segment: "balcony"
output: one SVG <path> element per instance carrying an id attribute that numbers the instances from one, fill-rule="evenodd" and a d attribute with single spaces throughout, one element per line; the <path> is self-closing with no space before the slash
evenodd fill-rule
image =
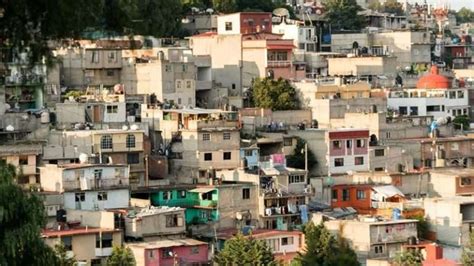
<path id="1" fill-rule="evenodd" d="M 112 253 L 113 248 L 111 247 L 109 248 L 95 248 L 95 256 L 98 257 L 106 257 L 111 255 Z"/>
<path id="2" fill-rule="evenodd" d="M 105 189 L 120 188 L 124 188 L 129 186 L 129 178 L 119 178 L 107 179 L 93 180 L 84 178 L 80 180 L 63 181 L 63 188 L 65 191 L 78 190 L 96 190 Z"/>
<path id="3" fill-rule="evenodd" d="M 93 147 L 95 152 L 100 152 L 98 151 L 105 152 L 127 152 L 136 151 L 138 152 L 143 151 L 143 142 L 136 142 L 134 147 L 127 147 L 126 143 L 118 143 L 114 142 L 111 149 L 108 149 L 102 148 L 100 143 L 94 144 L 94 146 Z"/>
<path id="4" fill-rule="evenodd" d="M 199 81 L 196 81 L 196 91 L 208 90 L 212 89 L 212 81 L 201 80 L 197 80 Z"/>
<path id="5" fill-rule="evenodd" d="M 267 67 L 272 68 L 284 68 L 292 66 L 290 61 L 268 61 L 267 66 Z"/>

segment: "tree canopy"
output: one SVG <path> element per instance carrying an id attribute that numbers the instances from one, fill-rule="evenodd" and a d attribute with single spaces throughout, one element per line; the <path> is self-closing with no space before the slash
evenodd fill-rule
<path id="1" fill-rule="evenodd" d="M 294 150 L 292 154 L 286 157 L 287 162 L 287 166 L 302 169 L 306 168 L 305 167 L 305 155 L 304 153 L 306 141 L 300 138 L 297 138 L 297 143 Z M 307 155 L 308 163 L 308 170 L 311 170 L 317 163 L 316 158 L 313 152 L 308 148 L 308 157 Z"/>
<path id="2" fill-rule="evenodd" d="M 461 261 L 463 265 L 474 265 L 474 232 L 471 232 L 470 234 L 469 243 L 463 247 L 463 253 L 462 251 Z"/>
<path id="3" fill-rule="evenodd" d="M 470 23 L 474 22 L 474 11 L 466 7 L 464 7 L 457 11 L 456 14 L 457 23 Z"/>
<path id="4" fill-rule="evenodd" d="M 394 262 L 395 266 L 422 266 L 423 256 L 420 251 L 421 250 L 410 250 L 408 251 L 404 251 L 399 253 L 395 255 Z"/>
<path id="5" fill-rule="evenodd" d="M 106 266 L 132 266 L 136 265 L 136 261 L 133 254 L 132 250 L 128 247 L 115 246 L 114 245 L 113 250 L 111 255 L 107 260 Z"/>
<path id="6" fill-rule="evenodd" d="M 57 265 L 57 259 L 54 251 L 45 244 L 40 235 L 45 219 L 44 207 L 40 198 L 34 195 L 24 192 L 19 186 L 15 184 L 16 172 L 15 166 L 7 165 L 4 161 L 0 161 L 0 261 L 0 265 L 7 265 L 11 266 L 22 265 Z"/>
<path id="7" fill-rule="evenodd" d="M 55 246 L 54 250 L 56 254 L 58 261 L 58 266 L 75 266 L 77 262 L 74 256 L 73 257 L 69 257 L 67 253 L 67 251 L 63 243 L 60 243 Z"/>
<path id="8" fill-rule="evenodd" d="M 364 10 L 357 4 L 356 0 L 327 0 L 323 3 L 327 11 L 325 15 L 333 29 L 337 31 L 342 30 L 360 30 L 365 27 L 366 23 L 365 17 L 358 14 L 358 12 Z"/>
<path id="9" fill-rule="evenodd" d="M 375 10 L 376 11 L 389 13 L 399 15 L 403 15 L 404 13 L 403 7 L 402 3 L 401 3 L 396 0 L 386 0 L 384 4 L 382 4 L 378 1 L 373 2 L 369 5 L 369 9 Z"/>
<path id="10" fill-rule="evenodd" d="M 326 228 L 323 223 L 316 225 L 311 222 L 306 225 L 304 230 L 305 236 L 305 242 L 306 246 L 304 252 L 299 254 L 296 260 L 301 266 L 333 266 L 340 265 L 355 266 L 360 265 L 358 261 L 355 253 L 342 238 L 336 239 Z"/>
<path id="11" fill-rule="evenodd" d="M 256 107 L 265 108 L 269 108 L 273 110 L 293 110 L 299 108 L 299 103 L 296 91 L 294 87 L 292 87 L 288 80 L 280 78 L 276 80 L 269 78 L 265 78 L 263 79 L 256 79 L 253 84 L 253 87 L 251 93 L 251 97 L 255 106 Z"/>
<path id="12" fill-rule="evenodd" d="M 277 265 L 277 263 L 270 248 L 269 248 L 264 241 L 256 239 L 252 237 L 246 237 L 239 232 L 237 235 L 230 239 L 226 241 L 223 249 L 214 257 L 214 261 L 219 265 Z"/>
<path id="13" fill-rule="evenodd" d="M 454 127 L 457 129 L 469 130 L 470 126 L 470 120 L 468 116 L 466 115 L 459 115 L 461 116 L 456 116 L 453 120 Z"/>

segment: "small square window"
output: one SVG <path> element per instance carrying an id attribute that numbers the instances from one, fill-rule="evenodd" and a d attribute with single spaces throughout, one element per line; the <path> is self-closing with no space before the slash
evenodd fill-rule
<path id="1" fill-rule="evenodd" d="M 107 201 L 107 192 L 99 192 L 97 198 L 98 201 Z"/>
<path id="2" fill-rule="evenodd" d="M 202 136 L 202 140 L 205 141 L 210 141 L 211 139 L 210 133 L 203 133 Z"/>
<path id="3" fill-rule="evenodd" d="M 293 144 L 293 139 L 291 138 L 284 138 L 284 146 L 292 146 Z"/>
<path id="4" fill-rule="evenodd" d="M 212 153 L 205 153 L 204 156 L 204 160 L 207 161 L 212 161 Z"/>
<path id="5" fill-rule="evenodd" d="M 365 139 L 357 139 L 356 144 L 356 146 L 357 148 L 361 148 L 365 147 Z"/>
<path id="6" fill-rule="evenodd" d="M 224 132 L 223 135 L 223 139 L 226 140 L 230 140 L 231 138 L 231 133 L 229 132 Z"/>
<path id="7" fill-rule="evenodd" d="M 336 158 L 335 157 L 334 162 L 335 167 L 340 167 L 344 166 L 344 158 Z"/>
<path id="8" fill-rule="evenodd" d="M 127 163 L 130 164 L 138 164 L 139 162 L 139 153 L 127 153 Z"/>
<path id="9" fill-rule="evenodd" d="M 228 31 L 232 31 L 232 22 L 225 22 L 225 30 Z"/>
<path id="10" fill-rule="evenodd" d="M 357 190 L 357 199 L 364 199 L 366 198 L 366 194 L 364 190 Z"/>
<path id="11" fill-rule="evenodd" d="M 20 156 L 19 159 L 19 165 L 28 165 L 28 156 Z"/>
<path id="12" fill-rule="evenodd" d="M 338 199 L 338 190 L 334 189 L 332 191 L 332 201 L 337 201 Z"/>
<path id="13" fill-rule="evenodd" d="M 245 150 L 244 152 L 244 156 L 247 157 L 253 156 L 253 150 Z"/>
<path id="14" fill-rule="evenodd" d="M 355 165 L 363 165 L 364 163 L 364 157 L 355 157 Z"/>
<path id="15" fill-rule="evenodd" d="M 342 148 L 341 141 L 337 140 L 332 142 L 333 146 L 333 149 L 340 149 Z"/>
<path id="16" fill-rule="evenodd" d="M 461 180 L 461 186 L 470 186 L 472 185 L 472 181 L 470 177 L 462 177 Z"/>
<path id="17" fill-rule="evenodd" d="M 351 149 L 352 147 L 352 140 L 347 140 L 346 143 L 346 147 L 347 149 Z"/>
<path id="18" fill-rule="evenodd" d="M 231 160 L 231 152 L 224 152 L 223 155 L 223 160 Z"/>
<path id="19" fill-rule="evenodd" d="M 170 191 L 164 191 L 163 194 L 163 200 L 168 200 L 172 199 L 172 192 Z"/>
<path id="20" fill-rule="evenodd" d="M 85 193 L 75 193 L 75 202 L 84 202 L 85 200 Z"/>
<path id="21" fill-rule="evenodd" d="M 178 196 L 179 194 L 179 198 L 186 198 L 186 191 L 184 190 L 180 190 Z"/>
<path id="22" fill-rule="evenodd" d="M 381 157 L 385 155 L 384 153 L 384 149 L 377 149 L 373 152 L 375 153 L 375 157 Z"/>
<path id="23" fill-rule="evenodd" d="M 350 197 L 350 194 L 349 189 L 343 189 L 342 192 L 342 200 L 345 201 L 349 201 Z"/>

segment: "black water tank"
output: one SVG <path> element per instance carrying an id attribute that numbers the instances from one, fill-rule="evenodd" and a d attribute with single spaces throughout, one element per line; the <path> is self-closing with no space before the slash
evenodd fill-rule
<path id="1" fill-rule="evenodd" d="M 56 215 L 56 221 L 59 222 L 64 222 L 68 221 L 66 219 L 66 214 L 67 214 L 66 210 L 62 209 L 58 209 L 60 210 L 57 210 Z"/>

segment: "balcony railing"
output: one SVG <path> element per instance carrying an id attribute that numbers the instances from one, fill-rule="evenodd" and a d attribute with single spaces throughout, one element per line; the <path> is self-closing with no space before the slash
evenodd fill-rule
<path id="1" fill-rule="evenodd" d="M 208 90 L 212 89 L 212 81 L 204 81 L 198 80 L 196 83 L 196 91 L 204 90 Z"/>
<path id="2" fill-rule="evenodd" d="M 105 179 L 93 180 L 84 178 L 84 179 L 75 180 L 71 181 L 63 181 L 63 189 L 67 191 L 68 190 L 90 190 L 103 189 L 120 188 L 129 186 L 129 178 L 121 178 Z"/>
<path id="3" fill-rule="evenodd" d="M 188 128 L 189 129 L 194 129 L 215 128 L 237 128 L 238 126 L 238 121 L 228 120 L 206 120 L 208 121 L 202 120 L 195 120 L 193 121 L 189 121 Z"/>
<path id="4" fill-rule="evenodd" d="M 143 142 L 136 142 L 134 146 L 135 147 L 127 147 L 126 143 L 118 143 L 114 142 L 113 144 L 112 142 L 112 149 L 102 148 L 101 143 L 94 144 L 94 151 L 113 152 L 121 152 L 138 151 L 142 151 L 143 149 Z"/>
<path id="5" fill-rule="evenodd" d="M 268 67 L 281 68 L 288 67 L 292 64 L 291 63 L 290 61 L 268 61 L 267 65 Z"/>
<path id="6" fill-rule="evenodd" d="M 402 211 L 406 210 L 410 210 L 423 208 L 423 202 L 421 201 L 410 201 L 408 202 L 372 202 L 372 206 L 375 208 L 380 209 L 392 209 L 397 208 Z"/>

